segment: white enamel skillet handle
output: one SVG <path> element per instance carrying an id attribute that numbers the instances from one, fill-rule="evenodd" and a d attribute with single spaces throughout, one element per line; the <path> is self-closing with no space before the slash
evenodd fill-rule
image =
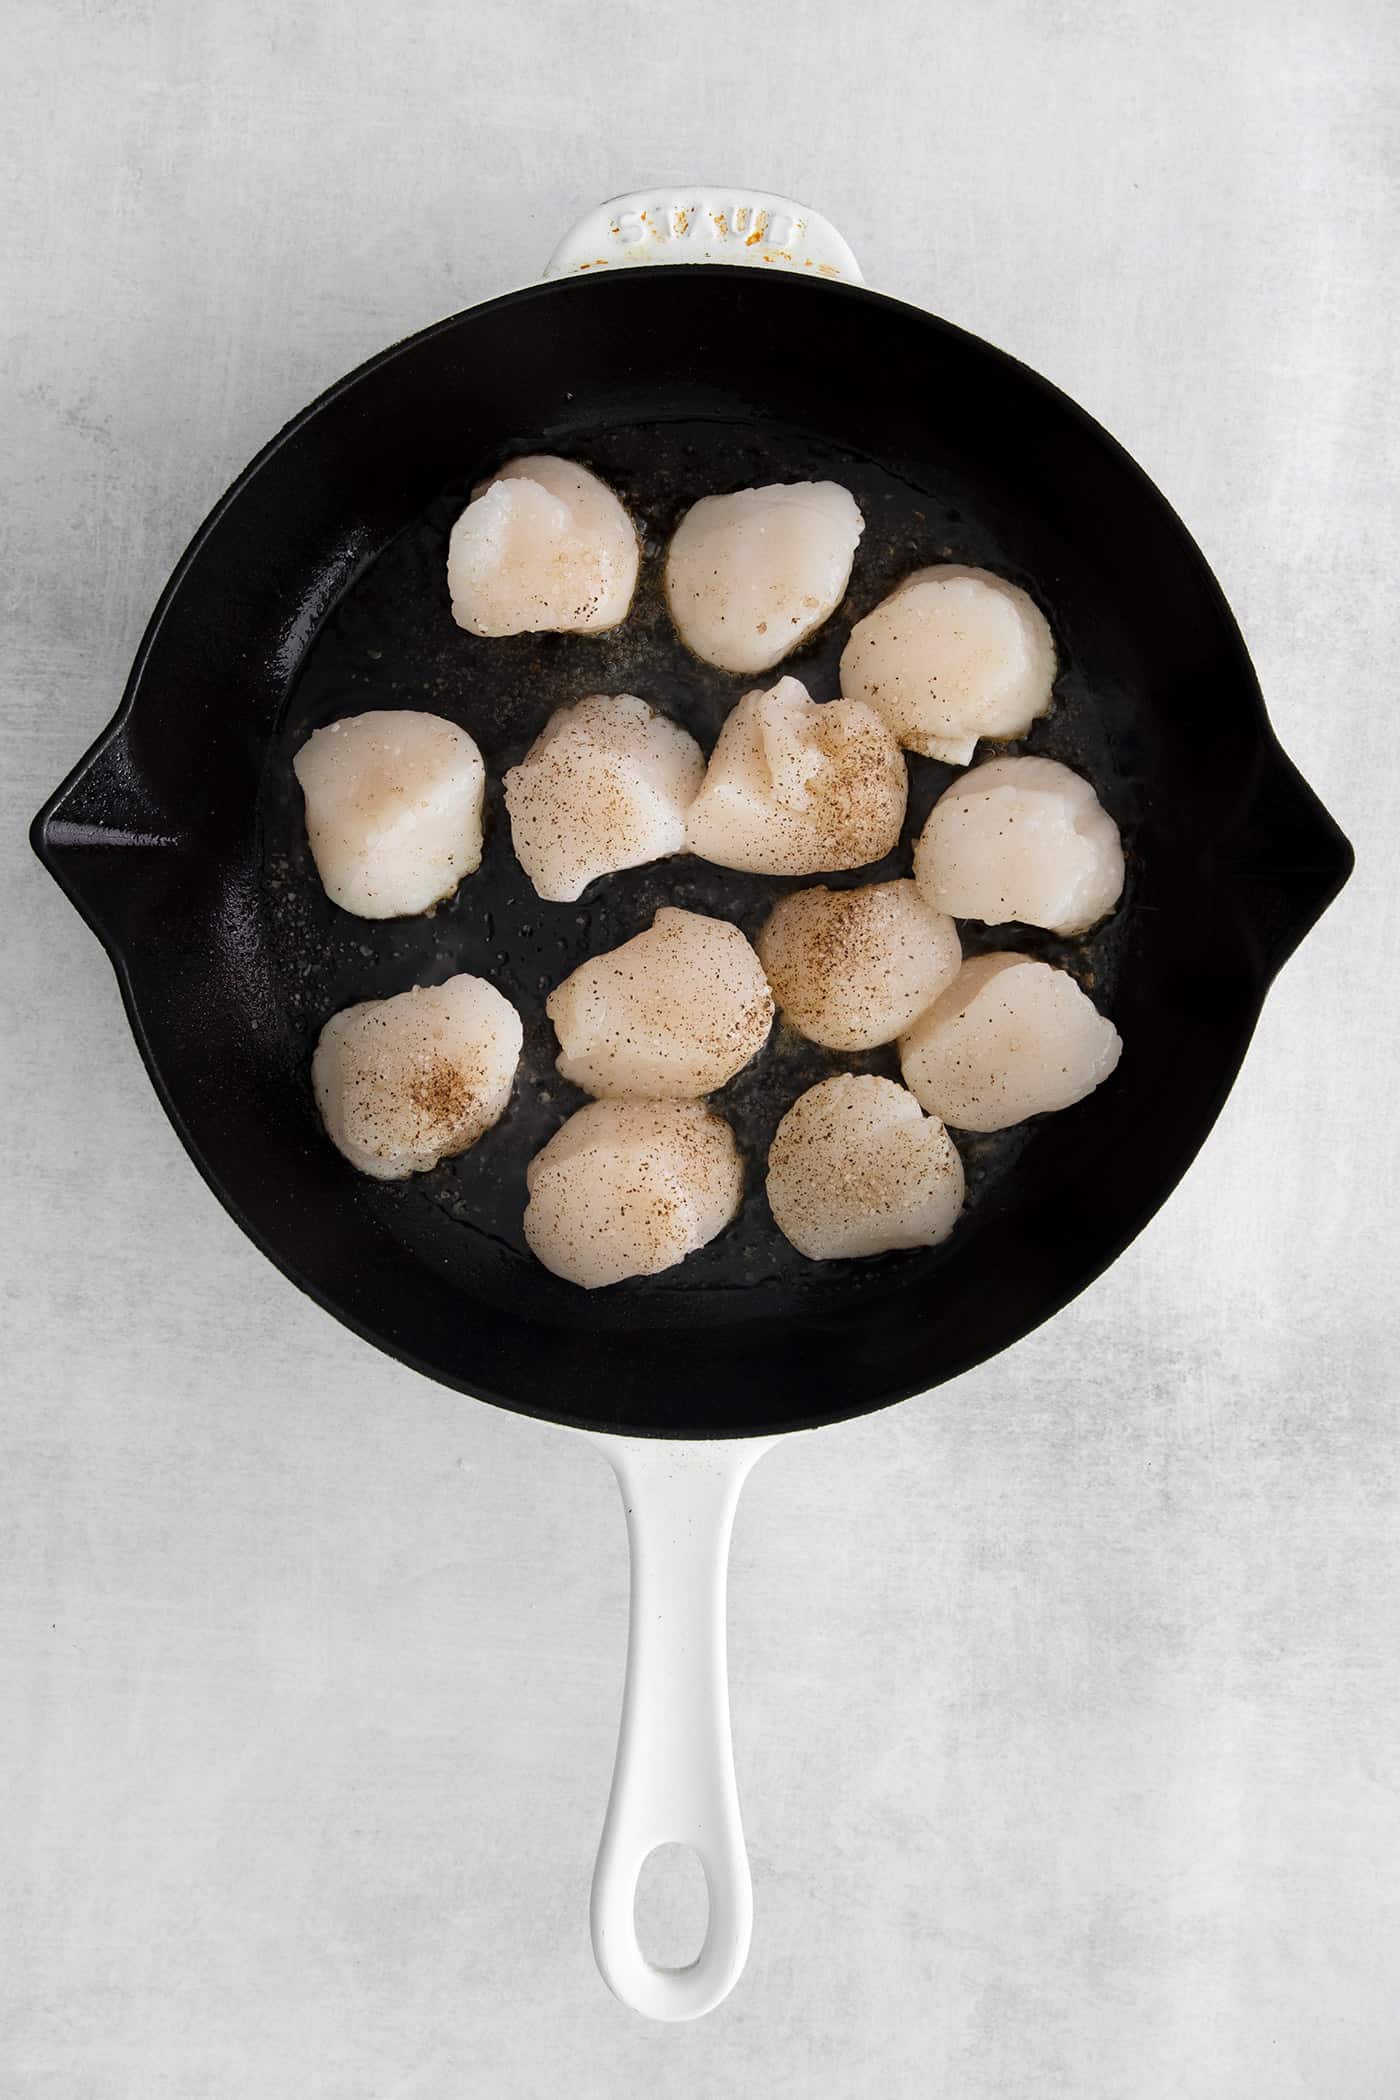
<path id="1" fill-rule="evenodd" d="M 622 2003 L 651 2018 L 680 2022 L 705 2014 L 726 1998 L 746 1964 L 752 1925 L 752 1889 L 733 1762 L 727 1676 L 726 1605 L 728 1553 L 735 1509 L 746 1476 L 774 1439 L 697 1442 L 592 1436 L 614 1467 L 626 1512 L 631 1562 L 629 1634 L 623 1702 L 614 1777 L 593 1879 L 590 1926 L 595 1957 L 604 1979 Z M 641 1868 L 655 1848 L 671 1842 L 691 1847 L 704 1868 L 709 1917 L 701 1952 L 686 1968 L 661 1969 L 643 1954 L 636 1931 L 635 1902 Z"/>
<path id="2" fill-rule="evenodd" d="M 706 188 L 636 192 L 610 200 L 584 216 L 558 245 L 545 270 L 546 278 L 638 265 L 715 262 L 784 269 L 861 285 L 863 278 L 850 246 L 824 216 L 788 198 L 740 186 Z"/>
<path id="3" fill-rule="evenodd" d="M 733 1763 L 727 1676 L 726 1607 L 728 1551 L 737 1499 L 747 1474 L 774 1439 L 691 1441 L 591 1436 L 615 1468 L 626 1511 L 631 1559 L 629 1640 L 618 1752 L 592 1889 L 591 1937 L 600 1972 L 619 2000 L 658 2021 L 701 2017 L 727 1997 L 745 1966 L 752 1928 L 752 1889 Z M 635 193 L 609 201 L 582 219 L 558 246 L 546 270 L 547 278 L 654 263 L 738 263 L 863 282 L 850 247 L 821 215 L 772 193 L 737 188 Z M 701 1952 L 688 1967 L 663 1970 L 643 1955 L 635 1926 L 638 1878 L 649 1854 L 666 1842 L 687 1845 L 699 1856 L 707 1884 L 709 1917 Z"/>

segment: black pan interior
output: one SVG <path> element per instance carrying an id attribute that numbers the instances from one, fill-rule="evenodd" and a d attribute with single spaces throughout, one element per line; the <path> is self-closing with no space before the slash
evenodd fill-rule
<path id="1" fill-rule="evenodd" d="M 47 812 L 42 847 L 115 951 L 143 1046 L 186 1142 L 233 1211 L 297 1281 L 380 1345 L 462 1390 L 591 1426 L 676 1434 L 753 1433 L 832 1419 L 932 1385 L 1036 1325 L 1103 1266 L 1166 1194 L 1207 1130 L 1238 1064 L 1270 973 L 1346 874 L 1346 848 L 1272 742 L 1238 633 L 1196 549 L 1133 464 L 1062 396 L 987 347 L 891 301 L 793 279 L 678 269 L 547 287 L 461 316 L 366 367 L 269 448 L 198 541 L 152 630 L 118 731 Z M 1127 1043 L 1119 1074 L 1085 1105 L 1001 1138 L 965 1138 L 969 1213 L 946 1248 L 855 1264 L 808 1264 L 775 1231 L 762 1192 L 762 1155 L 778 1117 L 802 1088 L 837 1068 L 895 1072 L 891 1052 L 837 1058 L 783 1031 L 719 1099 L 749 1157 L 750 1191 L 737 1225 L 670 1275 L 585 1295 L 540 1270 L 521 1239 L 525 1161 L 582 1098 L 557 1078 L 543 996 L 577 962 L 639 931 L 664 901 L 726 915 L 753 932 L 788 885 L 682 860 L 622 874 L 566 906 L 536 899 L 511 855 L 498 783 L 557 705 L 591 691 L 636 690 L 687 724 L 707 748 L 746 681 L 697 664 L 677 643 L 660 599 L 659 557 L 674 520 L 700 493 L 811 474 L 850 485 L 868 521 L 846 605 L 817 639 L 784 666 L 829 698 L 848 626 L 919 562 L 948 557 L 994 567 L 1030 587 L 1049 613 L 1063 660 L 1054 710 L 1025 743 L 1086 770 L 1126 833 L 1131 877 L 1120 912 L 1090 939 L 1063 943 L 1028 928 L 964 928 L 967 947 L 1018 945 L 1069 966 L 1115 1017 Z M 306 1070 L 318 1027 L 340 1006 L 468 969 L 488 975 L 523 1011 L 527 1054 L 512 1110 L 472 1153 L 406 1185 L 375 1185 L 351 1173 L 317 1130 Z M 433 917 L 375 926 L 330 907 L 310 867 L 289 757 L 313 726 L 377 706 L 425 706 L 470 728 L 492 773 L 484 867 Z M 585 460 L 619 488 L 645 528 L 646 560 L 634 615 L 611 636 L 476 640 L 450 621 L 444 577 L 446 534 L 473 481 L 510 454 L 542 448 Z M 906 839 L 878 874 L 907 872 L 908 842 L 952 771 L 916 758 Z"/>
<path id="2" fill-rule="evenodd" d="M 527 1161 L 586 1096 L 559 1079 L 545 996 L 578 963 L 640 932 L 665 902 L 727 917 L 756 935 L 777 897 L 801 884 L 738 874 L 686 856 L 597 881 L 577 906 L 542 903 L 512 854 L 500 779 L 523 755 L 555 705 L 598 690 L 639 692 L 710 745 L 739 695 L 755 682 L 701 664 L 682 647 L 666 612 L 660 577 L 665 546 L 680 515 L 698 495 L 780 479 L 836 477 L 857 495 L 867 522 L 847 603 L 811 645 L 783 665 L 821 698 L 838 692 L 838 659 L 851 625 L 918 563 L 947 558 L 1008 569 L 1008 552 L 943 489 L 937 497 L 803 431 L 694 419 L 595 433 L 586 460 L 620 491 L 644 529 L 645 560 L 637 601 L 627 623 L 607 636 L 524 636 L 488 641 L 460 633 L 450 618 L 445 583 L 446 537 L 470 490 L 458 482 L 354 581 L 312 643 L 271 748 L 262 786 L 262 828 L 269 946 L 306 1067 L 320 1026 L 344 1005 L 470 970 L 489 976 L 523 1013 L 527 1042 L 513 1106 L 487 1141 L 429 1174 L 361 1192 L 390 1231 L 454 1273 L 463 1288 L 509 1306 L 530 1258 L 521 1229 Z M 432 916 L 374 927 L 331 906 L 312 867 L 291 758 L 314 727 L 377 706 L 429 708 L 466 726 L 482 747 L 492 782 L 483 868 Z M 737 1224 L 676 1270 L 583 1299 L 570 1285 L 545 1283 L 562 1316 L 589 1330 L 673 1329 L 700 1292 L 706 1321 L 763 1319 L 777 1289 L 791 1314 L 812 1298 L 884 1287 L 900 1268 L 937 1269 L 939 1253 L 824 1266 L 804 1259 L 774 1227 L 763 1192 L 763 1163 L 777 1121 L 804 1088 L 841 1069 L 899 1075 L 895 1050 L 838 1057 L 780 1026 L 766 1050 L 716 1098 L 748 1161 L 748 1194 Z M 1055 709 L 1025 745 L 1068 759 L 1102 782 L 1129 832 L 1138 814 L 1137 786 L 1108 730 L 1115 701 L 1071 661 L 1060 678 Z M 1090 939 L 1062 943 L 1034 929 L 961 928 L 967 950 L 1015 942 L 1064 964 L 1110 1004 L 1127 906 Z M 961 1137 L 973 1221 L 1023 1153 L 1027 1132 Z M 830 878 L 843 885 L 909 871 L 912 841 L 955 768 L 917 759 L 903 840 L 883 864 Z"/>

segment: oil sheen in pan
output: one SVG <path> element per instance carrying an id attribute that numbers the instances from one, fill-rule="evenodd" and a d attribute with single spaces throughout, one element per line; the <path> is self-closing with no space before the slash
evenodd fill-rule
<path id="1" fill-rule="evenodd" d="M 709 751 L 728 712 L 746 689 L 793 672 L 819 700 L 838 693 L 838 659 L 851 627 L 913 567 L 943 559 L 991 567 L 1033 590 L 1052 620 L 1061 659 L 1053 710 L 1020 745 L 1082 769 L 1125 829 L 1131 889 L 1134 785 L 1118 776 L 1105 715 L 1123 704 L 1067 653 L 1049 579 L 1027 576 L 981 522 L 965 489 L 916 490 L 873 463 L 777 425 L 672 422 L 592 432 L 576 454 L 617 489 L 643 528 L 644 556 L 637 598 L 626 623 L 604 636 L 469 637 L 451 620 L 445 576 L 447 533 L 488 460 L 385 548 L 336 605 L 307 651 L 267 761 L 260 803 L 269 943 L 304 1076 L 321 1026 L 340 1007 L 468 970 L 487 977 L 520 1009 L 525 1045 L 511 1108 L 472 1151 L 406 1183 L 378 1184 L 347 1172 L 347 1198 L 370 1205 L 390 1231 L 439 1271 L 460 1272 L 464 1293 L 508 1299 L 520 1262 L 531 1262 L 521 1228 L 527 1161 L 585 1097 L 559 1078 L 545 996 L 578 963 L 640 932 L 665 902 L 729 918 L 754 936 L 778 896 L 803 883 L 739 874 L 684 856 L 597 881 L 577 904 L 546 904 L 535 895 L 512 854 L 500 783 L 556 707 L 593 692 L 634 692 L 683 723 Z M 466 727 L 481 748 L 489 774 L 483 866 L 432 916 L 371 924 L 337 911 L 324 896 L 310 858 L 290 759 L 311 730 L 346 713 L 395 707 L 428 709 Z M 866 518 L 847 599 L 814 640 L 758 682 L 699 663 L 677 641 L 660 587 L 665 547 L 676 521 L 698 496 L 763 482 L 832 477 L 852 489 Z M 597 1328 L 685 1325 L 696 1292 L 721 1299 L 726 1320 L 761 1309 L 765 1284 L 781 1285 L 784 1299 L 906 1282 L 911 1263 L 936 1272 L 941 1250 L 896 1253 L 865 1262 L 809 1263 L 777 1233 L 763 1194 L 764 1158 L 777 1121 L 802 1090 L 838 1070 L 899 1074 L 893 1047 L 854 1056 L 824 1051 L 779 1023 L 762 1055 L 713 1099 L 732 1125 L 747 1162 L 746 1202 L 737 1221 L 706 1248 L 663 1276 L 576 1297 L 575 1324 Z M 965 952 L 1012 945 L 1066 966 L 1111 1014 L 1126 912 L 1121 910 L 1091 937 L 1066 942 L 1032 928 L 961 926 Z M 1014 1199 L 1016 1161 L 1037 1134 L 1034 1123 L 1005 1133 L 957 1137 L 968 1175 L 968 1226 L 980 1209 Z M 825 879 L 843 886 L 909 873 L 911 842 L 956 769 L 912 756 L 909 810 L 899 848 L 878 865 Z M 305 1115 L 316 1120 L 308 1079 L 304 1077 Z M 1093 1112 L 1092 1098 L 1058 1120 Z"/>

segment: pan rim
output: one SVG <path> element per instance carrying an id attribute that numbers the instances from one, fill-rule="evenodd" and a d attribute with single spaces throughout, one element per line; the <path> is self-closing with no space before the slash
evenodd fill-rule
<path id="1" fill-rule="evenodd" d="M 30 831 L 35 852 L 108 953 L 136 1044 L 161 1104 L 205 1183 L 263 1256 L 320 1307 L 370 1346 L 447 1388 L 517 1413 L 583 1430 L 610 1429 L 595 1416 L 539 1403 L 475 1378 L 468 1384 L 363 1319 L 282 1253 L 211 1166 L 162 1072 L 143 1018 L 139 967 L 123 943 L 88 906 L 51 837 L 52 824 L 74 789 L 122 732 L 134 712 L 166 619 L 211 536 L 271 461 L 321 414 L 372 375 L 422 344 L 497 311 L 538 302 L 615 296 L 597 288 L 622 283 L 635 288 L 638 273 L 630 270 L 529 284 L 460 310 L 391 343 L 330 384 L 267 440 L 205 515 L 177 560 L 148 621 L 112 717 L 38 812 Z M 1053 1289 L 1021 1318 L 1013 1318 L 999 1347 L 991 1353 L 973 1346 L 948 1360 L 935 1381 L 901 1378 L 809 1414 L 768 1421 L 755 1409 L 742 1438 L 790 1433 L 857 1417 L 932 1390 L 1022 1340 L 1099 1279 L 1170 1197 L 1203 1146 L 1240 1071 L 1275 970 L 1261 966 L 1241 1007 L 1240 1029 L 1191 1141 L 1122 1228 L 1114 1231 L 1062 1289 Z M 795 287 L 815 283 L 815 297 L 889 310 L 977 350 L 1066 414 L 1090 442 L 1104 449 L 1150 501 L 1194 566 L 1238 668 L 1241 703 L 1247 693 L 1261 760 L 1290 765 L 1277 740 L 1247 648 L 1220 584 L 1182 518 L 1131 454 L 1079 404 L 1023 361 L 933 313 L 868 287 L 807 279 L 776 271 L 766 281 L 782 286 L 781 297 L 804 297 Z M 728 1428 L 626 1423 L 624 1433 L 660 1438 L 740 1439 Z M 765 278 L 750 268 L 707 263 L 705 283 L 719 292 L 741 282 L 748 297 Z M 1323 911 L 1349 874 L 1349 851 L 1340 834 L 1335 878 L 1313 914 Z M 644 280 L 657 283 L 696 276 L 696 264 L 650 266 Z"/>

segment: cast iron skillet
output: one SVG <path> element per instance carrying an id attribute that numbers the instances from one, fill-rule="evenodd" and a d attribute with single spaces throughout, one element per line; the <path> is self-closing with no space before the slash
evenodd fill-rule
<path id="1" fill-rule="evenodd" d="M 579 1428 L 642 1438 L 755 1439 L 844 1418 L 928 1389 L 1014 1342 L 1092 1281 L 1155 1212 L 1196 1153 L 1234 1080 L 1271 978 L 1348 877 L 1351 849 L 1274 739 L 1243 642 L 1215 580 L 1179 519 L 1123 450 L 1071 401 L 1019 363 L 930 315 L 813 271 L 607 268 L 525 289 L 456 316 L 385 352 L 322 396 L 264 449 L 197 533 L 156 609 L 115 720 L 35 819 L 35 849 L 109 951 L 151 1078 L 194 1161 L 233 1216 L 287 1276 L 368 1341 L 459 1391 Z M 847 604 L 813 643 L 784 665 L 828 698 L 849 624 L 917 563 L 944 557 L 992 566 L 1031 587 L 1051 617 L 1064 665 L 1054 712 L 1024 742 L 1087 770 L 1124 832 L 1131 874 L 1123 906 L 1094 939 L 1063 944 L 1028 929 L 967 929 L 969 946 L 1021 945 L 1070 965 L 1113 1015 L 1126 1045 L 1119 1073 L 1085 1104 L 1006 1138 L 967 1141 L 970 1211 L 945 1248 L 858 1264 L 809 1265 L 776 1235 L 761 1192 L 761 1154 L 777 1117 L 803 1087 L 833 1068 L 895 1069 L 887 1054 L 843 1060 L 779 1032 L 769 1052 L 719 1098 L 756 1165 L 741 1223 L 670 1277 L 585 1295 L 535 1265 L 520 1239 L 524 1162 L 580 1099 L 555 1076 L 543 994 L 581 959 L 635 933 L 667 899 L 758 924 L 785 885 L 680 860 L 600 884 L 576 907 L 540 903 L 510 855 L 498 783 L 558 702 L 591 691 L 637 690 L 689 724 L 707 745 L 745 685 L 684 656 L 657 592 L 658 554 L 675 519 L 702 492 L 828 473 L 853 487 L 868 519 Z M 288 759 L 312 726 L 349 711 L 422 705 L 464 723 L 480 743 L 493 781 L 485 864 L 433 918 L 373 926 L 330 907 L 310 868 Z M 306 1076 L 316 1030 L 339 1006 L 464 969 L 487 973 L 525 1014 L 526 1066 L 508 1119 L 467 1158 L 402 1187 L 357 1178 L 318 1131 Z M 535 449 L 580 457 L 616 484 L 643 523 L 648 553 L 637 611 L 613 636 L 473 640 L 450 621 L 443 571 L 446 532 L 473 481 L 506 457 Z M 711 1938 L 698 1969 L 663 1985 L 599 1951 L 613 1986 L 649 2011 L 703 2011 L 716 1992 L 718 1939 L 747 1939 L 743 1854 L 717 1864 L 695 1812 L 712 1893 Z M 910 825 L 892 873 L 951 769 L 913 760 Z M 706 1576 L 722 1654 L 722 1555 Z M 713 1519 L 722 1543 L 737 1490 L 732 1467 Z M 726 1869 L 744 1881 L 724 1918 Z"/>

